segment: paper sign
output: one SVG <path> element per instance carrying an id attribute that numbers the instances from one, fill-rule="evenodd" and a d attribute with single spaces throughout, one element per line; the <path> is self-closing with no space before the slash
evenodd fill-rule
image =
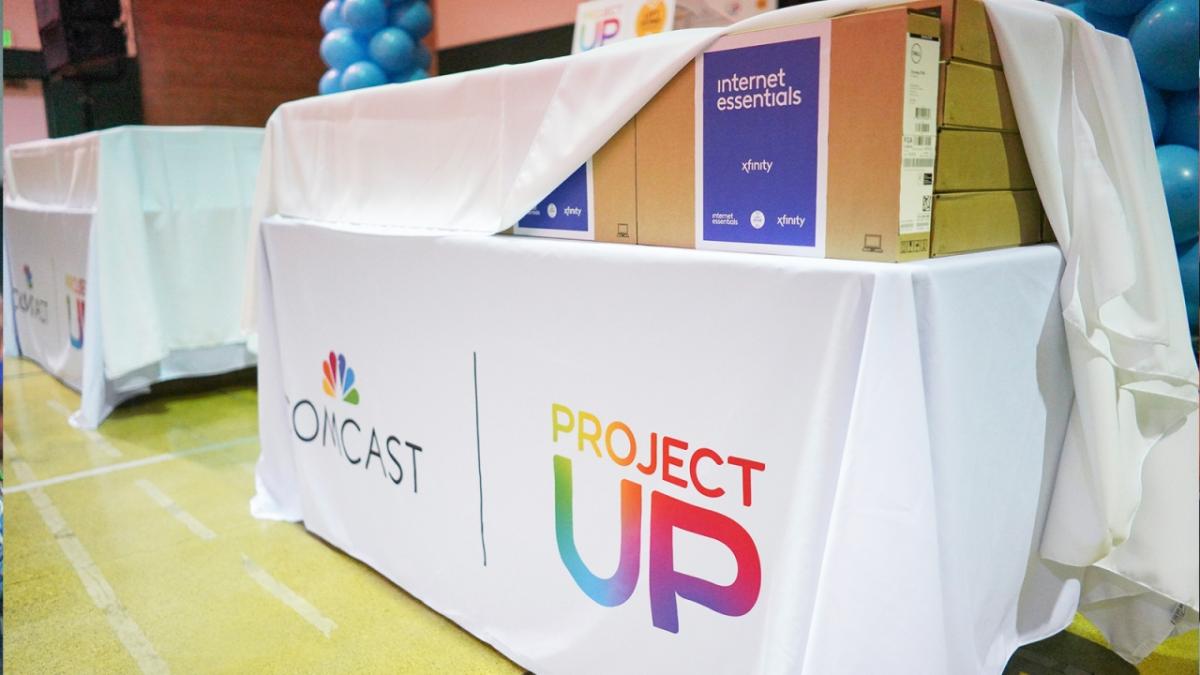
<path id="1" fill-rule="evenodd" d="M 592 0 L 578 5 L 571 53 L 580 53 L 616 42 L 670 30 L 674 24 L 675 0 Z"/>

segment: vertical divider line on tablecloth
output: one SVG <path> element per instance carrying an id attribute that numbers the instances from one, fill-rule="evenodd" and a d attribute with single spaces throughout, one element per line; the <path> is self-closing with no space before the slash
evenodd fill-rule
<path id="1" fill-rule="evenodd" d="M 473 374 L 476 436 L 477 470 L 479 494 L 480 532 L 483 566 L 487 566 L 487 558 L 486 543 L 484 531 L 484 513 L 481 460 L 481 449 L 479 414 L 478 378 L 477 367 L 477 353 L 473 351 Z"/>

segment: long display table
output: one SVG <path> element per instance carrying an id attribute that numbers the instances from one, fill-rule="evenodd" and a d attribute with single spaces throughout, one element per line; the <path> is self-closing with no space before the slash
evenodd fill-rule
<path id="1" fill-rule="evenodd" d="M 302 521 L 309 530 L 367 564 L 521 664 L 538 673 L 662 672 L 947 673 L 999 672 L 1016 647 L 1062 629 L 1072 618 L 1079 586 L 1039 562 L 1036 551 L 1072 396 L 1057 289 L 1063 259 L 1051 245 L 900 265 L 869 264 L 508 237 L 421 237 L 272 217 L 263 224 L 259 285 L 261 455 L 253 510 L 259 516 Z"/>
<path id="2" fill-rule="evenodd" d="M 9 293 L 18 351 L 82 394 L 81 406 L 71 422 L 94 429 L 122 400 L 146 391 L 150 384 L 174 378 L 219 373 L 254 365 L 240 323 L 247 251 L 251 242 L 250 213 L 262 139 L 261 129 L 205 127 L 125 127 L 65 138 L 14 145 L 5 150 L 4 216 Z"/>

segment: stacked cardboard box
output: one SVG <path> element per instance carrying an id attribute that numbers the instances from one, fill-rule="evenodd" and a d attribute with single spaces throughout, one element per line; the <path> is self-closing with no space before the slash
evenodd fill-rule
<path id="1" fill-rule="evenodd" d="M 933 220 L 931 250 L 933 256 L 1036 243 L 1042 240 L 1042 210 L 1020 137 L 995 39 L 981 0 L 942 0 L 928 3 L 913 3 L 920 7 L 940 6 L 944 37 L 937 145 L 937 162 L 934 174 Z"/>
<path id="2" fill-rule="evenodd" d="M 928 258 L 932 182 L 924 179 L 934 163 L 932 142 L 921 143 L 913 128 L 931 122 L 938 96 L 939 20 L 934 16 L 897 8 L 725 36 L 673 78 L 607 145 L 525 217 L 513 231 L 522 234 L 670 246 L 768 252 L 792 255 L 890 261 Z"/>
<path id="3" fill-rule="evenodd" d="M 829 20 L 725 36 L 678 74 L 590 160 L 525 217 L 514 231 L 523 234 L 669 246 L 739 250 L 878 261 L 900 261 L 1035 242 L 1041 239 L 1041 211 L 1020 140 L 994 41 L 981 0 L 918 0 L 908 4 L 847 15 Z"/>

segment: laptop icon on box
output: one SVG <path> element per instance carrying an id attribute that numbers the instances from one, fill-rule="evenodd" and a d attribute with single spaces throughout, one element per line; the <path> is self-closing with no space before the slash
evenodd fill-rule
<path id="1" fill-rule="evenodd" d="M 869 252 L 880 253 L 883 251 L 882 244 L 882 236 L 878 234 L 866 234 L 864 237 L 864 241 L 863 252 Z"/>

